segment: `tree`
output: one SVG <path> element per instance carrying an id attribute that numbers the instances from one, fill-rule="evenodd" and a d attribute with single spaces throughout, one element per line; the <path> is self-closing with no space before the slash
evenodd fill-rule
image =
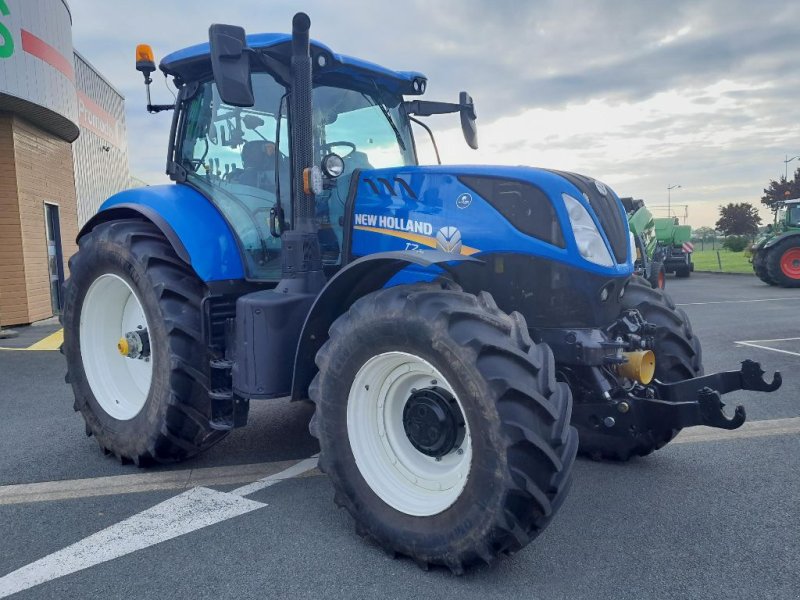
<path id="1" fill-rule="evenodd" d="M 695 236 L 702 241 L 715 237 L 716 233 L 715 230 L 708 226 L 704 226 L 696 229 L 694 231 Z"/>
<path id="2" fill-rule="evenodd" d="M 723 232 L 726 235 L 753 235 L 757 233 L 761 220 L 756 207 L 749 203 L 729 203 L 728 205 L 719 207 L 720 217 L 716 224 L 716 229 Z"/>
<path id="3" fill-rule="evenodd" d="M 716 236 L 716 231 L 710 227 L 704 226 L 694 230 L 693 234 L 694 234 L 695 239 L 699 240 L 701 244 L 701 249 L 704 249 L 704 245 L 706 241 L 710 240 L 714 240 Z"/>
<path id="4" fill-rule="evenodd" d="M 796 198 L 800 197 L 800 167 L 795 172 L 792 179 L 788 181 L 783 175 L 777 180 L 771 180 L 768 187 L 764 189 L 764 195 L 761 199 L 761 202 L 770 208 L 774 214 L 785 200 L 791 198 Z"/>

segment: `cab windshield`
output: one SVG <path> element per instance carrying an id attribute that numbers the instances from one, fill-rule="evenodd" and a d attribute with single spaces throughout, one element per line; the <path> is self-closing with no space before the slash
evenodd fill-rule
<path id="1" fill-rule="evenodd" d="M 239 237 L 249 279 L 278 280 L 281 275 L 280 238 L 270 230 L 270 212 L 280 202 L 287 227 L 291 227 L 291 179 L 290 146 L 286 89 L 265 72 L 252 75 L 255 105 L 246 109 L 222 104 L 213 81 L 204 83 L 187 107 L 177 157 L 187 172 L 187 182 L 195 186 L 217 205 Z M 323 262 L 329 266 L 341 264 L 345 205 L 352 175 L 355 170 L 408 165 L 416 162 L 408 119 L 402 108 L 402 97 L 385 93 L 376 86 L 366 92 L 327 86 L 317 86 L 313 93 L 313 123 L 315 164 L 319 165 L 326 155 L 334 153 L 342 157 L 345 167 L 343 174 L 335 180 L 325 181 L 323 192 L 316 197 Z"/>
<path id="2" fill-rule="evenodd" d="M 779 209 L 777 220 L 778 223 L 785 223 L 790 227 L 800 227 L 800 203 L 796 204 L 786 205 Z"/>

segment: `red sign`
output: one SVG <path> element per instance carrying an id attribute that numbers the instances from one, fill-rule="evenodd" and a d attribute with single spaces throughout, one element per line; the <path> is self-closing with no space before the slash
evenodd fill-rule
<path id="1" fill-rule="evenodd" d="M 42 60 L 63 74 L 72 81 L 75 79 L 73 66 L 70 61 L 45 41 L 22 28 L 21 35 L 22 47 L 24 51 Z"/>
<path id="2" fill-rule="evenodd" d="M 83 92 L 78 89 L 78 107 L 79 125 L 83 128 L 90 130 L 113 145 L 119 147 L 119 139 L 118 122 L 111 114 L 106 111 Z"/>
<path id="3" fill-rule="evenodd" d="M 682 244 L 682 245 L 684 252 L 688 253 L 692 253 L 694 249 L 693 246 L 690 242 L 686 242 Z"/>

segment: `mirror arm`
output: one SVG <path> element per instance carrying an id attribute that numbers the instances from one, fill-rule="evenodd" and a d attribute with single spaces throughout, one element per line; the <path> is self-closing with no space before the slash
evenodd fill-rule
<path id="1" fill-rule="evenodd" d="M 148 103 L 146 107 L 147 111 L 152 114 L 158 113 L 164 111 L 171 110 L 175 110 L 175 104 L 150 104 Z"/>
<path id="2" fill-rule="evenodd" d="M 437 102 L 418 100 L 412 101 L 405 101 L 404 106 L 408 115 L 429 116 L 437 114 L 446 114 L 460 112 L 461 110 L 470 109 L 470 106 L 455 103 Z"/>
<path id="3" fill-rule="evenodd" d="M 426 130 L 430 137 L 436 156 L 438 165 L 442 165 L 441 160 L 437 144 L 433 133 L 431 129 L 422 121 L 413 117 L 409 116 L 409 120 L 417 124 Z"/>
<path id="4" fill-rule="evenodd" d="M 290 67 L 283 62 L 268 53 L 264 51 L 258 51 L 248 48 L 247 51 L 253 53 L 261 63 L 271 74 L 275 75 L 279 82 L 285 87 L 290 87 L 292 81 Z"/>

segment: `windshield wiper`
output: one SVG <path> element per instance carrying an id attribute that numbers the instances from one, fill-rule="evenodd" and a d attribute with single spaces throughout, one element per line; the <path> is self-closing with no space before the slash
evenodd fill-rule
<path id="1" fill-rule="evenodd" d="M 406 145 L 402 138 L 402 134 L 392 118 L 383 98 L 380 88 L 374 80 L 371 80 L 376 91 L 377 97 L 370 99 L 373 100 L 377 100 L 377 105 L 381 110 L 389 123 L 396 137 L 398 143 L 402 150 L 406 152 Z M 370 100 L 369 96 L 362 94 L 366 99 Z"/>

